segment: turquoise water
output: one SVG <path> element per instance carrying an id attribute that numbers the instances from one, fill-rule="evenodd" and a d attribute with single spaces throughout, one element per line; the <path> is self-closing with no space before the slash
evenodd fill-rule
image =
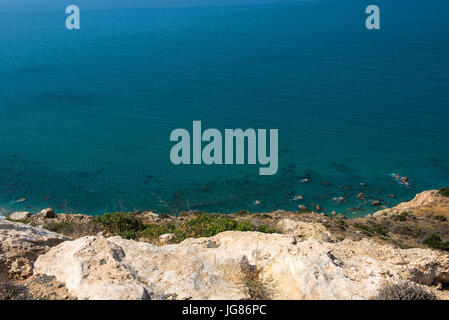
<path id="1" fill-rule="evenodd" d="M 289 4 L 82 11 L 80 31 L 68 32 L 64 27 L 64 12 L 0 13 L 0 206 L 3 210 L 36 209 L 51 206 L 61 211 L 97 214 L 116 210 L 151 209 L 163 212 L 189 208 L 220 212 L 230 212 L 242 209 L 253 211 L 296 208 L 299 203 L 291 200 L 294 194 L 302 194 L 306 205 L 320 204 L 327 213 L 333 210 L 350 216 L 364 215 L 375 210 L 355 197 L 362 190 L 369 199 L 381 199 L 392 204 L 409 199 L 418 192 L 449 185 L 449 6 L 448 1 L 376 1 L 381 9 L 381 31 L 367 31 L 364 25 L 366 1 L 323 0 Z M 258 176 L 258 165 L 234 166 L 173 166 L 169 159 L 171 131 L 176 128 L 191 128 L 193 120 L 201 120 L 204 128 L 279 128 L 279 170 L 276 176 Z M 408 176 L 413 184 L 410 188 L 400 185 L 389 176 L 393 171 Z M 300 184 L 300 178 L 311 176 L 311 184 Z M 337 203 L 331 198 L 344 196 L 347 202 Z"/>

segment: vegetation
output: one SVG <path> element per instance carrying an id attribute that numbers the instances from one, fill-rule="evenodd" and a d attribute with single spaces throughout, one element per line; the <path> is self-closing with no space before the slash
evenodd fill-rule
<path id="1" fill-rule="evenodd" d="M 77 238 L 94 234 L 98 233 L 102 230 L 101 226 L 97 222 L 87 223 L 65 222 L 58 222 L 50 221 L 44 225 L 44 228 L 50 231 L 68 236 L 73 238 Z"/>
<path id="2" fill-rule="evenodd" d="M 26 224 L 30 223 L 30 221 L 26 219 L 22 219 L 16 220 L 11 219 L 8 217 L 5 219 L 8 221 L 21 223 Z"/>
<path id="3" fill-rule="evenodd" d="M 367 236 L 371 237 L 376 235 L 381 236 L 385 236 L 388 234 L 387 233 L 382 226 L 376 224 L 368 225 L 358 223 L 354 223 L 354 227 L 358 229 L 364 234 Z"/>
<path id="4" fill-rule="evenodd" d="M 402 283 L 384 286 L 379 292 L 376 298 L 378 300 L 437 300 L 434 294 L 425 290 L 413 283 L 404 282 Z"/>
<path id="5" fill-rule="evenodd" d="M 117 235 L 122 237 L 126 239 L 133 239 L 137 238 L 138 234 L 144 230 L 144 226 L 140 220 L 136 218 L 136 214 L 132 213 L 118 212 L 108 213 L 100 217 L 96 217 L 93 221 L 102 225 L 103 228 L 109 233 L 113 235 Z"/>
<path id="6" fill-rule="evenodd" d="M 96 217 L 95 221 L 101 225 L 107 233 L 120 236 L 127 239 L 138 239 L 142 238 L 150 240 L 156 240 L 161 234 L 173 233 L 175 236 L 175 241 L 179 242 L 189 237 L 210 237 L 225 231 L 257 231 L 267 233 L 273 233 L 277 231 L 273 228 L 262 225 L 256 226 L 246 221 L 238 221 L 230 216 L 202 213 L 198 213 L 192 218 L 186 221 L 175 223 L 170 222 L 163 224 L 146 224 L 142 223 L 136 214 L 130 213 L 117 212 L 105 214 L 101 217 Z"/>
<path id="7" fill-rule="evenodd" d="M 449 197 L 449 187 L 445 187 L 447 188 L 443 188 L 439 190 L 439 194 L 445 197 Z"/>
<path id="8" fill-rule="evenodd" d="M 8 276 L 5 272 L 1 272 L 0 275 L 0 301 L 3 300 L 17 300 L 18 296 L 20 292 L 20 287 L 15 284 L 11 282 Z"/>
<path id="9" fill-rule="evenodd" d="M 444 215 L 435 215 L 434 219 L 435 217 L 435 221 L 436 220 L 440 222 L 444 222 L 448 220 L 447 219 Z"/>
<path id="10" fill-rule="evenodd" d="M 424 244 L 425 244 L 431 248 L 436 249 L 444 250 L 449 251 L 449 242 L 446 241 L 442 241 L 441 237 L 437 234 L 436 233 L 432 233 L 424 240 Z"/>
<path id="11" fill-rule="evenodd" d="M 408 213 L 406 212 L 402 212 L 402 213 L 398 215 L 394 215 L 392 218 L 396 221 L 404 222 L 408 220 L 407 219 Z"/>
<path id="12" fill-rule="evenodd" d="M 257 266 L 250 265 L 246 256 L 244 256 L 240 263 L 240 267 L 243 275 L 242 282 L 243 291 L 245 294 L 248 300 L 269 300 L 273 297 L 274 291 L 273 284 L 269 281 L 263 281 L 261 275 L 262 270 L 256 267 Z"/>

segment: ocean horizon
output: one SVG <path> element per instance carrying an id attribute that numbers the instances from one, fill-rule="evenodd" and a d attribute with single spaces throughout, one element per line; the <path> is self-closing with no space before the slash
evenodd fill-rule
<path id="1" fill-rule="evenodd" d="M 423 190 L 444 188 L 449 184 L 449 21 L 440 13 L 449 10 L 448 1 L 376 1 L 382 9 L 381 29 L 374 31 L 365 29 L 367 1 L 312 0 L 286 3 L 129 9 L 81 10 L 81 30 L 66 31 L 64 12 L 43 10 L 39 12 L 0 12 L 0 216 L 23 210 L 35 212 L 50 206 L 58 212 L 96 214 L 117 211 L 152 210 L 163 214 L 189 210 L 226 213 L 239 211 L 264 212 L 281 209 L 294 211 L 301 203 L 311 209 L 318 204 L 326 214 L 335 211 L 348 217 L 360 217 L 409 199 Z M 259 165 L 173 165 L 170 160 L 170 133 L 177 128 L 191 129 L 194 120 L 201 120 L 204 128 L 279 129 L 279 170 L 275 176 L 259 176 Z M 393 172 L 408 177 L 411 183 L 405 186 L 392 177 Z M 362 191 L 367 202 L 356 198 Z M 372 206 L 371 201 L 380 201 L 382 206 Z M 298 195 L 304 196 L 301 202 L 293 198 Z"/>

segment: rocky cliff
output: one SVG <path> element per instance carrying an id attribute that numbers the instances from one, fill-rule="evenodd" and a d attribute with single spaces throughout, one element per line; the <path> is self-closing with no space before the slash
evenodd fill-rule
<path id="1" fill-rule="evenodd" d="M 178 243 L 173 240 L 175 235 L 165 235 L 156 242 L 130 240 L 88 227 L 96 233 L 87 236 L 81 235 L 74 240 L 38 227 L 0 219 L 0 266 L 19 282 L 27 278 L 47 277 L 64 289 L 64 297 L 79 299 L 375 299 L 381 289 L 393 284 L 412 283 L 441 299 L 448 299 L 449 269 L 449 253 L 443 249 L 426 246 L 425 242 L 419 243 L 413 248 L 398 244 L 402 236 L 393 226 L 397 221 L 400 226 L 418 221 L 421 226 L 428 218 L 430 231 L 446 230 L 449 211 L 449 201 L 434 190 L 419 195 L 412 201 L 377 213 L 372 217 L 350 220 L 329 217 L 315 213 L 274 212 L 260 216 L 239 214 L 239 222 L 258 221 L 269 221 L 270 227 L 276 228 L 277 233 L 265 233 L 253 231 L 231 231 L 221 232 L 211 237 L 188 238 Z M 57 216 L 49 219 L 77 219 L 86 223 L 91 219 L 84 216 L 73 217 Z M 162 218 L 154 214 L 144 217 L 155 223 L 163 223 Z M 33 217 L 44 225 L 46 217 Z M 63 298 L 57 295 L 52 298 Z"/>

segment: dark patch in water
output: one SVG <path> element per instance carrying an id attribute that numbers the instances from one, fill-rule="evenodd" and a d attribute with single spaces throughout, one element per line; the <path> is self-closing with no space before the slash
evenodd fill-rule
<path id="1" fill-rule="evenodd" d="M 449 173 L 449 168 L 443 165 L 441 160 L 440 159 L 432 158 L 430 159 L 429 159 L 433 166 L 434 167 L 446 173 Z"/>

